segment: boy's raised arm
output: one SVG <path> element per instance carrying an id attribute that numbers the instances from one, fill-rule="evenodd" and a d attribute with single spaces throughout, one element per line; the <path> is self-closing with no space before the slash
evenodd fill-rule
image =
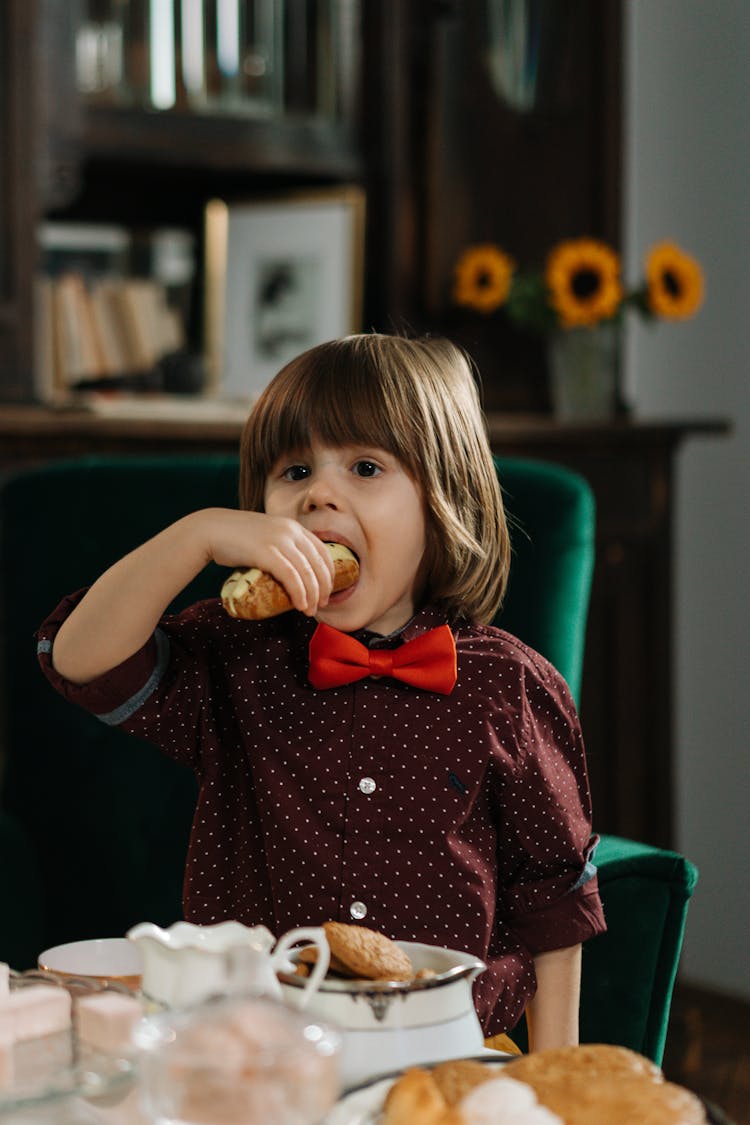
<path id="1" fill-rule="evenodd" d="M 118 561 L 97 580 L 58 631 L 53 644 L 52 663 L 57 673 L 76 684 L 86 683 L 107 672 L 136 652 L 148 640 L 167 606 L 211 560 L 228 567 L 255 565 L 271 572 L 286 588 L 296 609 L 312 615 L 327 601 L 331 589 L 332 563 L 324 545 L 296 521 L 259 513 L 207 508 L 184 517 Z"/>

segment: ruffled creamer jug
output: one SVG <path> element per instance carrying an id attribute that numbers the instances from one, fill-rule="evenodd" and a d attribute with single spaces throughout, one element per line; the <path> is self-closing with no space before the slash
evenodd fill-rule
<path id="1" fill-rule="evenodd" d="M 323 928 L 311 927 L 291 930 L 278 939 L 263 925 L 248 927 L 236 921 L 227 921 L 213 925 L 199 926 L 180 921 L 165 929 L 148 922 L 140 923 L 129 930 L 126 937 L 137 945 L 143 961 L 142 992 L 146 998 L 168 1007 L 181 1007 L 194 1004 L 213 996 L 235 992 L 240 984 L 237 974 L 241 974 L 242 992 L 282 999 L 282 993 L 276 973 L 294 971 L 287 952 L 297 943 L 305 941 L 317 946 L 317 960 L 297 1006 L 304 1008 L 326 974 L 330 955 Z"/>

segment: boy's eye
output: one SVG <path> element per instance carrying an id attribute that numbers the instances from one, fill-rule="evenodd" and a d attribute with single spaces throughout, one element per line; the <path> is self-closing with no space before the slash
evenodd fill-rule
<path id="1" fill-rule="evenodd" d="M 291 481 L 299 481 L 304 479 L 310 475 L 310 468 L 302 464 L 298 464 L 287 467 L 282 474 L 283 479 Z"/>
<path id="2" fill-rule="evenodd" d="M 360 477 L 371 477 L 376 475 L 381 471 L 380 467 L 373 462 L 368 460 L 358 460 L 353 467 L 353 472 Z"/>

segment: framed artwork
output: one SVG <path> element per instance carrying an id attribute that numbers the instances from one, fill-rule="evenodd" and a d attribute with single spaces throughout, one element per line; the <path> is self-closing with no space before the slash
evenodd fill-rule
<path id="1" fill-rule="evenodd" d="M 290 359 L 316 344 L 361 330 L 364 249 L 365 193 L 358 187 L 348 186 L 237 203 L 214 200 L 206 205 L 205 341 L 211 391 L 230 396 L 255 397 Z"/>

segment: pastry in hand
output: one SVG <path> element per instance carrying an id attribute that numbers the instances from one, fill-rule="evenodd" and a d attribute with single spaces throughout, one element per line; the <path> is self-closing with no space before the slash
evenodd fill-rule
<path id="1" fill-rule="evenodd" d="M 272 617 L 292 609 L 292 602 L 283 586 L 271 575 L 256 568 L 242 570 L 235 570 L 224 583 L 221 592 L 222 605 L 230 616 L 245 620 L 258 620 Z M 333 592 L 344 590 L 358 580 L 359 566 L 356 556 L 346 546 L 336 543 L 326 543 L 334 564 Z"/>

